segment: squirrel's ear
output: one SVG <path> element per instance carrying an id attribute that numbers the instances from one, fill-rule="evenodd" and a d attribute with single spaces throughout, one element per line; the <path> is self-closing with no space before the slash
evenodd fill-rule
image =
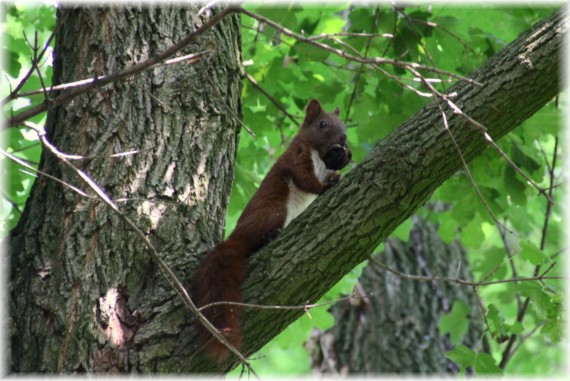
<path id="1" fill-rule="evenodd" d="M 338 117 L 340 113 L 340 108 L 337 106 L 334 111 L 334 114 Z"/>
<path id="2" fill-rule="evenodd" d="M 322 109 L 321 105 L 318 100 L 314 99 L 311 99 L 306 108 L 306 115 L 305 120 L 309 122 L 315 119 L 316 117 L 322 113 Z"/>

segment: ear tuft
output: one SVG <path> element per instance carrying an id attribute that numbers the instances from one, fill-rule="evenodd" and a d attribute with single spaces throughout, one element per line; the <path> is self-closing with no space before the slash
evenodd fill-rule
<path id="1" fill-rule="evenodd" d="M 308 104 L 306 108 L 306 115 L 305 120 L 308 122 L 312 121 L 316 118 L 322 113 L 322 109 L 321 105 L 318 100 L 314 99 L 311 99 Z"/>
<path id="2" fill-rule="evenodd" d="M 340 108 L 337 106 L 334 111 L 334 114 L 338 117 L 340 113 Z"/>

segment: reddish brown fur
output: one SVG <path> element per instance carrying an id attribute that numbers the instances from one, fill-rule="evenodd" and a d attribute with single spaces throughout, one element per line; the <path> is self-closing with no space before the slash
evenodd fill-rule
<path id="1" fill-rule="evenodd" d="M 232 234 L 224 241 L 216 245 L 206 256 L 195 272 L 192 282 L 193 297 L 196 305 L 200 307 L 210 303 L 223 301 L 242 302 L 241 285 L 245 277 L 246 259 L 253 253 L 261 248 L 277 235 L 283 227 L 287 216 L 287 204 L 290 182 L 305 192 L 319 194 L 339 179 L 339 175 L 333 171 L 330 181 L 324 184 L 315 176 L 311 154 L 311 148 L 317 150 L 321 158 L 333 144 L 345 146 L 346 142 L 345 128 L 338 118 L 338 108 L 332 113 L 325 113 L 317 100 L 312 100 L 307 107 L 305 120 L 299 132 L 290 145 L 269 171 L 256 192 L 242 213 Z M 231 305 L 221 305 L 205 309 L 203 314 L 226 338 L 230 343 L 239 349 L 242 339 L 240 324 L 240 307 Z M 207 344 L 207 354 L 221 362 L 229 353 L 226 347 L 211 335 L 202 325 L 198 324 L 199 338 Z M 329 128 L 319 128 L 318 123 L 323 120 L 327 121 Z"/>

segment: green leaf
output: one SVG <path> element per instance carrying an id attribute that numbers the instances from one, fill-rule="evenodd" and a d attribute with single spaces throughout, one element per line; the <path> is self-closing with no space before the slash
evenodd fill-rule
<path id="1" fill-rule="evenodd" d="M 446 353 L 446 357 L 460 366 L 462 370 L 462 374 L 464 372 L 466 367 L 475 365 L 476 358 L 477 354 L 473 351 L 464 345 L 460 345 L 452 350 Z"/>
<path id="2" fill-rule="evenodd" d="M 450 243 L 456 239 L 458 231 L 458 225 L 456 221 L 449 217 L 441 219 L 439 226 L 438 233 L 441 239 L 446 243 Z"/>
<path id="3" fill-rule="evenodd" d="M 469 308 L 463 301 L 459 300 L 454 302 L 453 308 L 449 314 L 441 316 L 439 323 L 439 329 L 442 335 L 443 334 L 449 333 L 451 342 L 454 345 L 458 344 L 468 330 L 470 321 L 468 320 Z"/>
<path id="4" fill-rule="evenodd" d="M 540 332 L 546 336 L 552 341 L 556 343 L 560 342 L 564 335 L 564 331 L 563 322 L 561 319 L 556 319 L 550 320 L 550 319 L 545 322 L 543 327 Z"/>
<path id="5" fill-rule="evenodd" d="M 19 55 L 13 51 L 9 49 L 5 50 L 7 57 L 7 64 L 8 74 L 13 77 L 17 78 L 22 67 L 20 63 L 19 62 Z"/>
<path id="6" fill-rule="evenodd" d="M 298 56 L 302 60 L 324 61 L 330 54 L 328 51 L 322 49 L 315 46 L 300 42 L 296 44 L 292 50 L 292 54 Z"/>
<path id="7" fill-rule="evenodd" d="M 526 282 L 521 282 L 516 285 L 516 289 L 519 294 L 523 296 L 531 298 L 531 303 L 530 305 L 540 317 L 546 317 L 553 307 L 551 300 L 551 295 L 547 293 L 545 287 L 537 281 L 524 281 Z"/>
<path id="8" fill-rule="evenodd" d="M 470 366 L 474 368 L 477 374 L 501 374 L 502 376 L 503 371 L 496 363 L 492 356 L 483 352 L 475 352 L 463 345 L 461 345 L 446 353 L 446 357 L 461 366 L 462 373 L 465 371 L 466 367 Z"/>
<path id="9" fill-rule="evenodd" d="M 479 352 L 476 357 L 474 367 L 476 373 L 481 375 L 482 374 L 498 374 L 502 375 L 503 371 L 497 364 L 493 357 L 487 353 Z"/>
<path id="10" fill-rule="evenodd" d="M 527 202 L 527 197 L 525 192 L 526 188 L 526 184 L 520 180 L 519 176 L 522 176 L 516 172 L 510 165 L 505 169 L 504 176 L 504 181 L 505 189 L 510 197 L 513 203 L 521 206 L 525 206 Z"/>
<path id="11" fill-rule="evenodd" d="M 551 341 L 556 343 L 560 342 L 564 334 L 564 315 L 565 313 L 563 304 L 564 298 L 562 294 L 558 294 L 552 297 L 550 307 L 547 312 L 547 318 L 545 324 L 541 330 L 540 333 L 548 337 Z"/>
<path id="12" fill-rule="evenodd" d="M 505 326 L 509 332 L 509 333 L 514 334 L 521 334 L 524 330 L 524 329 L 523 325 L 519 322 L 515 322 L 514 324 L 510 325 L 505 324 Z"/>
<path id="13" fill-rule="evenodd" d="M 481 223 L 482 223 L 481 217 L 478 215 L 470 221 L 464 228 L 461 233 L 461 240 L 464 245 L 470 247 L 474 248 L 478 248 L 482 244 L 485 239 L 485 235 L 482 229 Z"/>
<path id="14" fill-rule="evenodd" d="M 532 154 L 532 149 L 522 144 L 512 144 L 511 156 L 512 160 L 522 169 L 526 169 L 531 172 L 533 172 L 543 167 L 537 161 Z"/>
<path id="15" fill-rule="evenodd" d="M 549 261 L 549 257 L 545 254 L 535 245 L 527 240 L 520 243 L 521 251 L 521 257 L 525 260 L 536 266 L 541 265 Z"/>
<path id="16" fill-rule="evenodd" d="M 487 306 L 488 310 L 486 316 L 488 321 L 492 336 L 497 340 L 501 342 L 507 334 L 506 328 L 504 322 L 504 317 L 501 311 L 497 308 L 495 304 L 491 304 Z"/>

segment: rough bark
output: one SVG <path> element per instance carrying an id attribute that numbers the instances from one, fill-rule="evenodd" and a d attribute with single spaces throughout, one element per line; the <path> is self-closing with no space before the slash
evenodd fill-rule
<path id="1" fill-rule="evenodd" d="M 444 128 L 439 110 L 435 103 L 429 103 L 386 138 L 378 143 L 368 157 L 360 163 L 334 188 L 318 198 L 307 210 L 288 226 L 275 241 L 250 258 L 249 275 L 243 286 L 246 302 L 273 305 L 299 305 L 317 300 L 345 274 L 368 257 L 373 249 L 381 242 L 403 221 L 427 201 L 434 190 L 463 166 L 456 149 Z M 465 113 L 485 126 L 489 135 L 496 141 L 531 116 L 560 92 L 559 74 L 561 51 L 566 30 L 565 10 L 563 8 L 536 24 L 492 57 L 469 77 L 481 83 L 481 88 L 461 81 L 449 89 L 448 94 L 457 93 L 452 99 Z M 304 312 L 247 309 L 243 315 L 244 352 L 251 355 Z M 446 109 L 450 129 L 465 159 L 471 161 L 489 147 L 481 132 L 470 125 L 461 117 Z"/>
<path id="2" fill-rule="evenodd" d="M 314 330 L 308 343 L 311 353 L 312 367 L 315 375 L 394 374 L 410 373 L 431 374 L 449 373 L 457 374 L 460 368 L 445 357 L 445 352 L 454 349 L 448 335 L 440 333 L 438 326 L 441 316 L 450 312 L 455 302 L 461 301 L 471 308 L 468 313 L 469 327 L 461 343 L 474 350 L 479 350 L 483 329 L 483 320 L 476 296 L 471 288 L 443 282 L 420 282 L 404 280 L 374 264 L 379 261 L 391 268 L 406 274 L 430 276 L 434 275 L 471 280 L 471 275 L 464 249 L 458 241 L 446 244 L 439 238 L 436 226 L 415 217 L 408 242 L 403 242 L 398 239 L 388 239 L 385 243 L 385 250 L 374 257 L 364 269 L 358 281 L 357 289 L 360 296 L 371 295 L 362 300 L 343 301 L 330 309 L 335 319 L 333 327 L 325 331 Z"/>
<path id="3" fill-rule="evenodd" d="M 212 50 L 205 60 L 193 65 L 184 63 L 159 67 L 81 96 L 49 112 L 46 127 L 50 140 L 62 151 L 89 157 L 73 163 L 89 174 L 119 204 L 123 211 L 152 239 L 164 259 L 182 279 L 187 278 L 198 254 L 220 239 L 233 176 L 241 107 L 241 56 L 239 16 L 234 13 L 179 54 Z M 10 368 L 11 372 L 178 371 L 187 359 L 175 355 L 193 336 L 190 329 L 192 319 L 153 262 L 140 238 L 107 206 L 96 199 L 87 199 L 44 177 L 40 177 L 34 186 L 19 224 L 10 236 Z M 113 73 L 153 56 L 180 40 L 202 23 L 216 8 L 196 17 L 200 5 L 158 7 L 58 9 L 58 21 L 65 20 L 55 38 L 54 85 Z M 40 166 L 41 170 L 83 188 L 84 184 L 45 149 Z M 109 155 L 137 149 L 137 154 L 119 157 Z"/>

